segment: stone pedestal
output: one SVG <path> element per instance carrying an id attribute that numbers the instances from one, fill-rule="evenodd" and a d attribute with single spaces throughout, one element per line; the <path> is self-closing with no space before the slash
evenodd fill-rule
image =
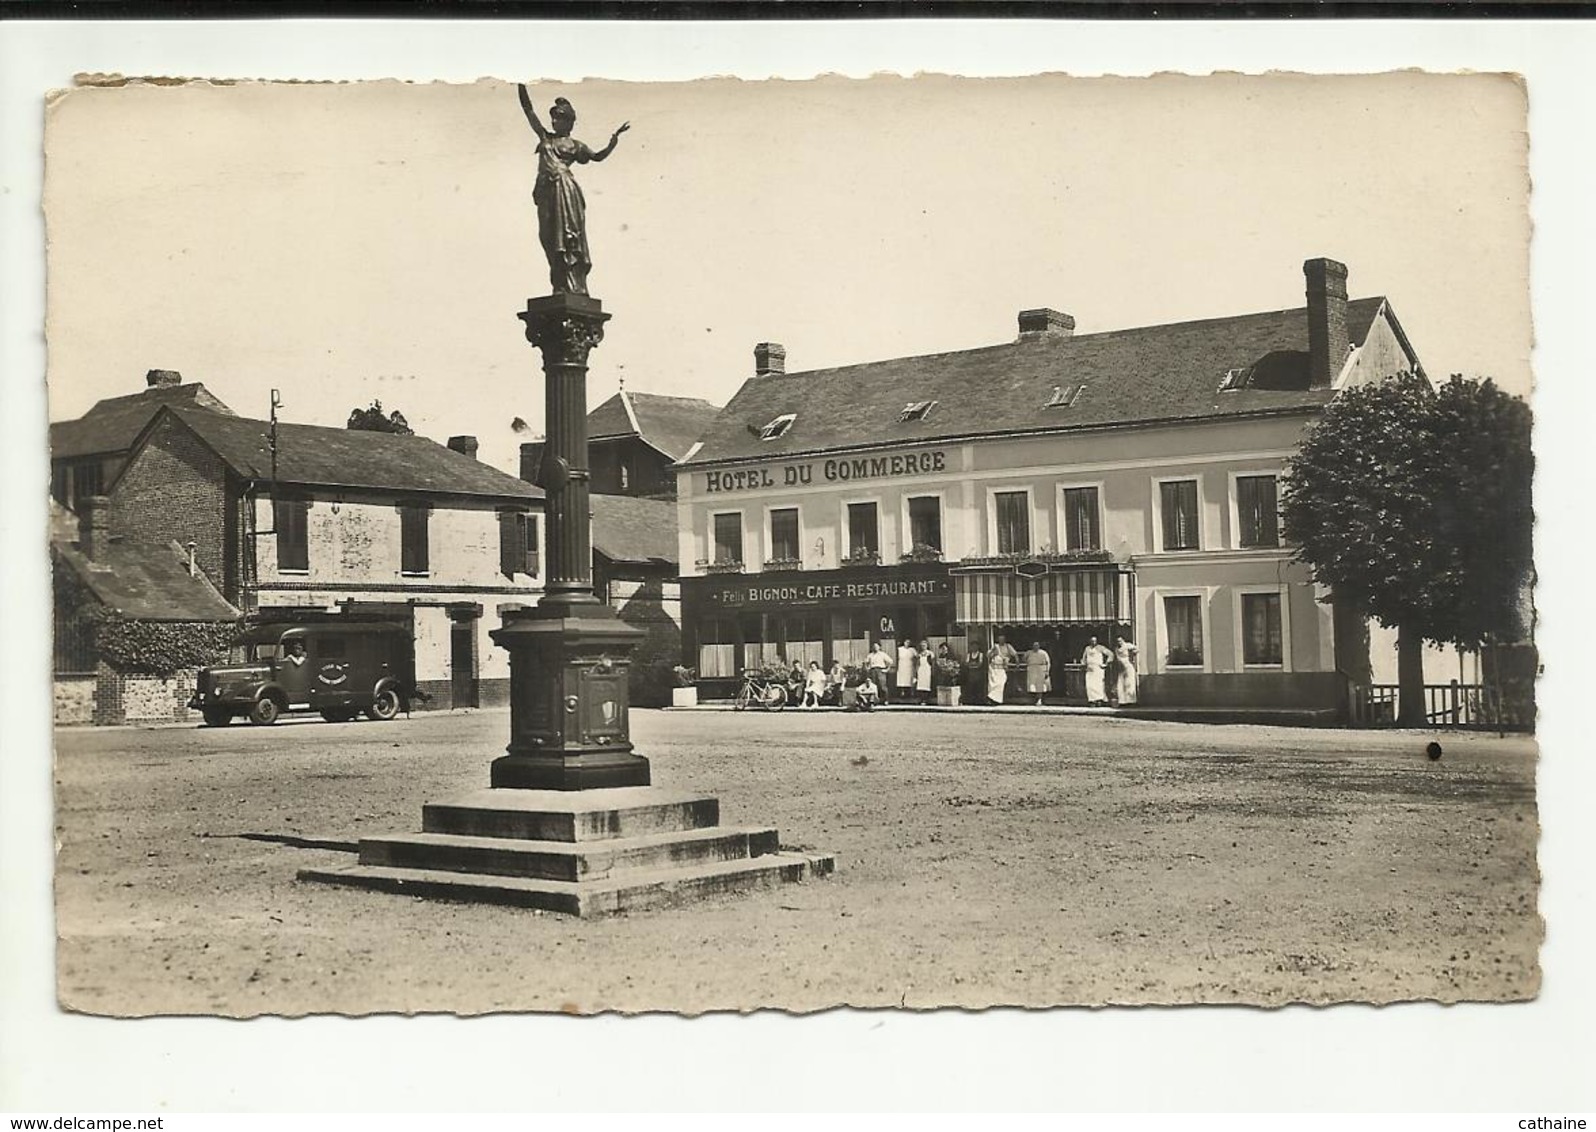
<path id="1" fill-rule="evenodd" d="M 494 788 L 569 790 L 650 785 L 649 761 L 634 753 L 629 733 L 629 655 L 644 633 L 615 619 L 606 606 L 595 605 L 591 616 L 551 616 L 541 607 L 514 614 L 491 637 L 510 652 L 511 736 L 506 755 L 492 762 L 490 780 Z"/>
<path id="2" fill-rule="evenodd" d="M 299 879 L 429 898 L 503 904 L 567 913 L 585 917 L 654 908 L 827 876 L 836 867 L 832 855 L 782 847 L 774 828 L 720 826 L 717 799 L 649 787 L 567 792 L 491 789 L 424 806 L 422 833 L 361 838 L 356 865 L 300 871 Z"/>

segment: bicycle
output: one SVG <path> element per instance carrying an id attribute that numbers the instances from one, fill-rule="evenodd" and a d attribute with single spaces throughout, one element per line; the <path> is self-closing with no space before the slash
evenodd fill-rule
<path id="1" fill-rule="evenodd" d="M 743 683 L 734 702 L 735 710 L 744 710 L 752 706 L 767 711 L 780 711 L 786 706 L 788 698 L 787 690 L 784 684 L 755 673 L 744 673 Z"/>

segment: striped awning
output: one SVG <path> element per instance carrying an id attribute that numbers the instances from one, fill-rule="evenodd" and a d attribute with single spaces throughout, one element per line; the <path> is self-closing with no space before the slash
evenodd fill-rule
<path id="1" fill-rule="evenodd" d="M 1092 623 L 1097 624 L 1129 621 L 1131 574 L 1111 568 L 1055 570 L 1031 579 L 1010 570 L 986 573 L 954 573 L 955 621 L 968 625 Z"/>

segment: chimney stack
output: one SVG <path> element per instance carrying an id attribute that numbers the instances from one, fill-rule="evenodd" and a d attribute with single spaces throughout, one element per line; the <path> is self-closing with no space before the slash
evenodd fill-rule
<path id="1" fill-rule="evenodd" d="M 160 369 L 150 369 L 146 374 L 147 388 L 168 388 L 182 385 L 182 377 L 179 371 Z"/>
<path id="2" fill-rule="evenodd" d="M 447 447 L 476 460 L 479 446 L 477 438 L 471 435 L 460 435 L 450 437 L 447 442 Z"/>
<path id="3" fill-rule="evenodd" d="M 1048 308 L 1038 308 L 1020 311 L 1018 316 L 1019 336 L 1022 341 L 1046 337 L 1066 338 L 1072 335 L 1075 328 L 1075 321 L 1071 315 Z"/>
<path id="4" fill-rule="evenodd" d="M 102 557 L 110 542 L 109 499 L 102 495 L 81 497 L 78 501 L 79 535 L 78 545 L 82 554 L 91 561 L 97 561 Z"/>
<path id="5" fill-rule="evenodd" d="M 1329 388 L 1345 364 L 1350 348 L 1347 323 L 1347 266 L 1327 257 L 1305 261 L 1303 268 L 1306 279 L 1306 301 L 1308 325 L 1309 387 L 1315 389 Z"/>
<path id="6" fill-rule="evenodd" d="M 755 348 L 755 377 L 781 376 L 785 374 L 786 350 L 780 343 L 766 342 L 757 344 Z"/>
<path id="7" fill-rule="evenodd" d="M 543 453 L 547 441 L 539 440 L 520 444 L 519 478 L 526 482 L 535 484 L 539 482 Z"/>

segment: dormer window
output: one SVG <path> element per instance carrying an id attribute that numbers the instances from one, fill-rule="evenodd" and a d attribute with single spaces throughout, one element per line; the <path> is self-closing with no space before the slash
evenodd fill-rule
<path id="1" fill-rule="evenodd" d="M 1043 407 L 1048 409 L 1057 408 L 1067 408 L 1073 405 L 1079 398 L 1085 387 L 1084 385 L 1055 385 L 1050 398 Z"/>
<path id="2" fill-rule="evenodd" d="M 907 403 L 897 419 L 899 423 L 906 423 L 924 420 L 939 402 L 935 400 L 923 400 Z"/>
<path id="3" fill-rule="evenodd" d="M 778 416 L 761 428 L 759 434 L 761 440 L 768 441 L 776 439 L 786 434 L 796 420 L 796 414 L 789 413 Z"/>

